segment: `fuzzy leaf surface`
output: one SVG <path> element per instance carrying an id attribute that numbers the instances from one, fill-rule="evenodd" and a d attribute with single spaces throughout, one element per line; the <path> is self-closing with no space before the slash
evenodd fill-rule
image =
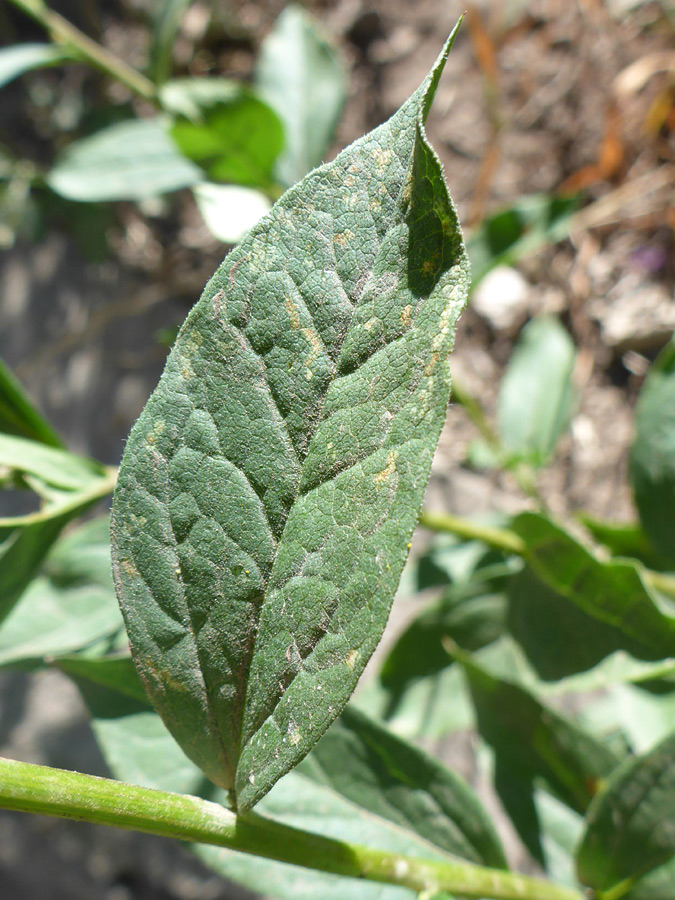
<path id="1" fill-rule="evenodd" d="M 114 502 L 112 535 L 115 578 L 137 666 L 155 706 L 188 756 L 245 811 L 308 753 L 346 703 L 383 630 L 408 549 L 450 395 L 448 359 L 456 320 L 468 294 L 468 267 L 457 220 L 437 158 L 427 142 L 423 126 L 454 32 L 428 79 L 390 120 L 292 188 L 224 261 L 181 330 L 161 381 L 129 437 Z"/>

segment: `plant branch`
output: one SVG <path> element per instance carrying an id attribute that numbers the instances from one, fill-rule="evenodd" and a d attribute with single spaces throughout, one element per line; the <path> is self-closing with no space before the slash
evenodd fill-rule
<path id="1" fill-rule="evenodd" d="M 419 519 L 419 524 L 431 531 L 443 533 L 451 533 L 468 540 L 480 540 L 492 548 L 525 557 L 526 551 L 526 544 L 520 537 L 513 532 L 508 530 L 484 525 L 452 514 L 423 511 Z"/>
<path id="2" fill-rule="evenodd" d="M 51 10 L 43 0 L 11 0 L 9 1 L 44 27 L 53 41 L 70 49 L 77 56 L 115 80 L 123 84 L 131 91 L 144 99 L 153 103 L 157 103 L 157 92 L 154 84 L 138 71 L 94 41 L 57 13 Z"/>
<path id="3" fill-rule="evenodd" d="M 218 846 L 328 873 L 407 887 L 415 891 L 445 891 L 471 898 L 492 898 L 496 900 L 584 900 L 577 891 L 525 876 L 452 861 L 422 860 L 337 841 L 289 827 L 254 814 L 239 817 L 218 804 L 194 797 L 139 787 L 107 779 L 0 758 L 0 806 L 9 809 L 69 818 Z"/>
<path id="4" fill-rule="evenodd" d="M 431 531 L 443 533 L 450 533 L 469 540 L 480 540 L 492 548 L 517 555 L 527 560 L 527 548 L 525 542 L 513 531 L 483 525 L 451 514 L 423 511 L 419 519 L 419 524 Z M 675 576 L 652 570 L 640 566 L 640 574 L 647 585 L 670 597 L 675 597 Z"/>
<path id="5" fill-rule="evenodd" d="M 57 504 L 47 504 L 36 512 L 14 516 L 0 517 L 0 528 L 9 527 L 25 527 L 35 524 L 79 510 L 83 511 L 92 504 L 105 498 L 114 491 L 117 478 L 117 471 L 116 467 L 107 466 L 101 477 L 92 482 L 90 486 L 78 491 L 72 491 L 72 497 L 67 500 L 62 500 Z"/>

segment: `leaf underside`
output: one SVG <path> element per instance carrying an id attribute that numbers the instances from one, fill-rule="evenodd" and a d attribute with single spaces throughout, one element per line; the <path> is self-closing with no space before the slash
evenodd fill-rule
<path id="1" fill-rule="evenodd" d="M 245 811 L 310 750 L 344 706 L 381 635 L 408 550 L 449 398 L 448 357 L 468 286 L 468 266 L 456 216 L 436 156 L 426 141 L 423 123 L 454 36 L 454 31 L 428 79 L 391 119 L 289 190 L 221 265 L 183 326 L 159 384 L 129 437 L 115 495 L 112 531 L 114 575 L 137 667 L 156 708 L 187 755 Z"/>

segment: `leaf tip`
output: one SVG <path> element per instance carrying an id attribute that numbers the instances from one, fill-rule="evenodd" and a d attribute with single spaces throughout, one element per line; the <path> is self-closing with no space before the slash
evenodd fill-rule
<path id="1" fill-rule="evenodd" d="M 463 13 L 452 30 L 445 44 L 424 83 L 423 88 L 422 124 L 425 124 L 442 74 L 449 55 L 466 13 Z"/>

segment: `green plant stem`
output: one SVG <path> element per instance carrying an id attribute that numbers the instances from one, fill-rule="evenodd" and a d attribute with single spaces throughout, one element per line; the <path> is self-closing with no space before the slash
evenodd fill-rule
<path id="1" fill-rule="evenodd" d="M 611 888 L 603 892 L 596 891 L 594 895 L 595 900 L 618 900 L 630 891 L 635 882 L 635 878 L 629 878 L 615 885 Z"/>
<path id="2" fill-rule="evenodd" d="M 43 0 L 9 0 L 18 8 L 42 25 L 55 43 L 61 44 L 72 50 L 74 54 L 120 83 L 124 84 L 130 91 L 153 103 L 157 103 L 157 92 L 154 84 L 138 71 L 94 41 L 57 13 L 50 9 Z"/>
<path id="3" fill-rule="evenodd" d="M 212 845 L 334 874 L 407 887 L 415 891 L 445 891 L 471 898 L 492 898 L 496 900 L 584 900 L 577 891 L 525 876 L 452 861 L 437 861 L 412 858 L 334 840 L 298 830 L 253 814 L 240 817 L 219 805 L 199 798 L 144 788 L 102 778 L 5 759 L 0 759 L 0 806 L 7 809 L 64 817 Z"/>
<path id="4" fill-rule="evenodd" d="M 522 556 L 526 555 L 526 544 L 520 537 L 513 532 L 507 530 L 484 525 L 461 517 L 446 513 L 435 513 L 423 510 L 419 519 L 419 524 L 431 531 L 443 533 L 451 533 L 468 540 L 479 540 L 496 549 Z"/>
<path id="5" fill-rule="evenodd" d="M 419 524 L 431 531 L 454 534 L 468 540 L 481 540 L 490 547 L 527 558 L 527 548 L 525 542 L 512 531 L 483 525 L 451 514 L 423 511 L 419 519 Z M 675 597 L 675 576 L 640 567 L 640 572 L 645 582 L 651 587 L 670 597 Z"/>

